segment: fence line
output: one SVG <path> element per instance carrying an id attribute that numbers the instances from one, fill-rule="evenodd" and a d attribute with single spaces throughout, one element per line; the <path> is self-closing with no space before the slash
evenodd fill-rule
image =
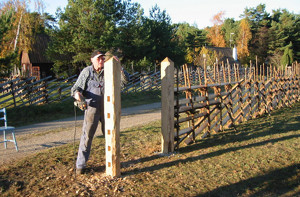
<path id="1" fill-rule="evenodd" d="M 207 72 L 205 67 L 197 72 L 199 85 L 193 85 L 197 80 L 191 79 L 192 76 L 187 66 L 182 66 L 183 78 L 178 74 L 177 81 L 178 87 L 174 89 L 176 99 L 174 106 L 174 146 L 177 150 L 182 142 L 189 144 L 195 141 L 196 137 L 200 135 L 202 139 L 212 134 L 220 132 L 227 128 L 234 127 L 240 123 L 272 111 L 279 108 L 289 106 L 300 100 L 299 96 L 300 90 L 299 85 L 299 79 L 296 74 L 296 64 L 282 71 L 272 67 L 263 71 L 262 67 L 258 73 L 258 66 L 254 69 L 251 65 L 249 69 L 241 69 L 236 65 L 226 67 L 222 64 L 219 68 L 215 69 L 211 72 Z M 180 95 L 185 95 L 186 99 L 179 99 Z M 184 83 L 184 87 L 179 87 L 182 82 Z"/>
<path id="2" fill-rule="evenodd" d="M 35 105 L 45 103 L 50 103 L 58 100 L 62 100 L 70 98 L 70 90 L 73 84 L 76 79 L 76 74 L 64 80 L 62 78 L 50 80 L 53 77 L 49 76 L 37 81 L 34 77 L 23 79 L 17 78 L 13 80 L 0 84 L 0 94 L 3 93 L 0 97 L 1 102 L 0 103 L 0 107 L 19 107 L 27 105 Z"/>
<path id="3" fill-rule="evenodd" d="M 34 105 L 47 103 L 51 103 L 58 100 L 63 101 L 70 99 L 70 90 L 76 80 L 76 74 L 66 79 L 58 78 L 59 79 L 54 79 L 50 76 L 37 81 L 34 77 L 23 79 L 18 78 L 0 84 L 0 107 L 13 107 L 29 105 Z M 160 71 L 156 72 L 152 71 L 152 72 L 142 74 L 137 72 L 129 76 L 127 83 L 122 89 L 122 93 L 128 93 L 144 91 L 155 90 L 160 89 L 161 84 L 160 77 Z"/>

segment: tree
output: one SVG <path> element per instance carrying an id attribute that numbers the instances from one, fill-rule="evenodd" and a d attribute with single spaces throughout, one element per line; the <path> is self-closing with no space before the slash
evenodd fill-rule
<path id="1" fill-rule="evenodd" d="M 247 20 L 248 19 L 242 19 L 240 22 L 239 28 L 239 32 L 237 40 L 237 47 L 238 57 L 242 62 L 246 63 L 246 57 L 249 56 L 249 51 L 248 44 L 250 40 L 252 37 L 249 24 Z"/>
<path id="2" fill-rule="evenodd" d="M 159 7 L 156 4 L 150 11 L 150 17 L 145 19 L 144 24 L 144 32 L 145 34 L 150 36 L 144 40 L 146 45 L 145 45 L 148 49 L 147 56 L 152 62 L 158 65 L 159 65 L 162 60 L 167 56 L 171 58 L 172 60 L 172 49 L 174 42 L 172 42 L 173 34 L 173 29 L 171 24 L 171 20 L 170 16 L 166 13 L 166 10 L 161 11 Z"/>
<path id="3" fill-rule="evenodd" d="M 196 26 L 191 26 L 187 23 L 183 23 L 179 24 L 176 24 L 175 38 L 178 40 L 178 45 L 185 54 L 185 61 L 181 63 L 191 63 L 195 65 L 196 64 L 195 60 L 197 55 L 198 56 L 202 46 L 204 46 L 206 43 L 207 45 L 205 32 L 203 30 L 199 30 Z"/>
<path id="4" fill-rule="evenodd" d="M 299 15 L 296 15 L 288 12 L 287 10 L 283 9 L 284 10 L 279 9 L 277 10 L 273 10 L 273 13 L 271 17 L 272 20 L 270 30 L 271 33 L 268 48 L 269 46 L 269 51 L 268 51 L 270 58 L 279 54 L 283 54 L 287 46 L 291 44 L 289 43 L 293 43 L 290 49 L 291 50 L 292 50 L 294 55 L 294 59 L 299 60 L 300 58 L 300 38 L 299 34 L 300 30 L 300 19 Z"/>
<path id="5" fill-rule="evenodd" d="M 1 61 L 1 72 L 8 76 L 9 76 L 12 70 L 14 71 L 12 75 L 21 74 L 18 67 L 20 66 L 20 55 L 22 51 L 30 52 L 31 48 L 35 41 L 35 35 L 39 33 L 44 32 L 44 21 L 39 12 L 30 13 L 27 7 L 28 7 L 29 1 L 23 0 L 10 0 L 1 5 L 0 18 L 0 40 L 1 44 L 0 53 L 0 58 L 4 61 Z M 38 0 L 37 2 L 37 8 L 42 5 Z"/>
<path id="6" fill-rule="evenodd" d="M 132 19 L 129 19 L 127 9 L 131 12 L 136 11 L 130 6 L 135 6 L 128 1 L 116 0 L 109 0 L 105 1 L 99 0 L 81 0 L 73 1 L 69 0 L 68 4 L 65 9 L 65 13 L 58 9 L 58 20 L 59 28 L 52 32 L 52 41 L 48 50 L 49 57 L 54 61 L 54 73 L 66 75 L 77 73 L 85 66 L 89 63 L 89 56 L 90 52 L 97 48 L 99 48 L 105 51 L 115 50 L 120 43 L 118 38 L 122 38 L 119 35 L 118 27 L 122 27 L 129 23 Z"/>
<path id="7" fill-rule="evenodd" d="M 247 18 L 249 21 L 252 32 L 254 35 L 260 27 L 265 26 L 269 26 L 270 19 L 269 15 L 266 11 L 266 5 L 264 4 L 260 4 L 254 8 L 245 8 L 244 13 L 244 14 L 240 16 L 243 18 Z"/>
<path id="8" fill-rule="evenodd" d="M 220 12 L 214 16 L 212 20 L 214 25 L 213 26 L 213 27 L 207 29 L 208 33 L 207 32 L 207 37 L 210 41 L 211 44 L 217 47 L 224 47 L 226 46 L 224 38 L 222 31 L 222 27 L 223 21 L 224 12 L 220 11 L 222 12 Z"/>
<path id="9" fill-rule="evenodd" d="M 227 20 L 226 18 L 222 26 L 222 32 L 224 32 L 224 37 L 226 44 L 227 47 L 234 47 L 232 46 L 236 45 L 236 38 L 238 34 L 239 27 L 239 23 L 237 22 L 232 18 L 228 18 Z"/>
<path id="10" fill-rule="evenodd" d="M 287 65 L 291 65 L 292 64 L 294 59 L 293 56 L 292 43 L 291 43 L 285 47 L 284 53 L 281 60 L 281 64 L 285 66 Z"/>
<path id="11" fill-rule="evenodd" d="M 10 72 L 14 67 L 14 74 L 21 74 L 17 71 L 18 65 L 18 61 L 20 56 L 21 50 L 28 51 L 31 49 L 32 41 L 31 36 L 32 38 L 32 29 L 30 17 L 30 13 L 27 10 L 27 6 L 28 2 L 24 0 L 25 1 L 18 0 L 12 1 L 14 0 L 8 0 L 1 8 L 1 24 L 5 27 L 0 34 L 2 34 L 1 45 L 0 58 L 5 59 L 10 61 L 6 61 L 7 65 L 2 65 L 2 68 L 6 67 L 5 71 L 8 76 Z M 11 18 L 7 20 L 7 17 Z M 17 55 L 13 55 L 16 53 Z"/>

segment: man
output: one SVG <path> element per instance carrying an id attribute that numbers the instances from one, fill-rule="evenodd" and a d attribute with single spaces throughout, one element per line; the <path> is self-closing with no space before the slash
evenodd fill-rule
<path id="1" fill-rule="evenodd" d="M 100 120 L 101 123 L 103 136 L 105 134 L 104 125 L 104 99 L 103 101 L 104 93 L 104 69 L 105 55 L 102 51 L 96 50 L 91 54 L 91 59 L 92 65 L 87 67 L 83 69 L 74 85 L 71 90 L 71 95 L 78 101 L 80 109 L 85 110 L 83 126 L 82 131 L 76 164 L 76 174 L 82 174 L 85 167 L 86 167 L 86 163 L 89 157 L 93 138 Z"/>

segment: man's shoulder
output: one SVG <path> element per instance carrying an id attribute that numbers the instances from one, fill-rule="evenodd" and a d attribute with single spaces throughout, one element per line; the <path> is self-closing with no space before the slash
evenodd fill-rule
<path id="1" fill-rule="evenodd" d="M 92 70 L 92 66 L 88 66 L 86 67 L 81 71 L 81 75 L 84 76 L 88 76 L 89 74 Z"/>
<path id="2" fill-rule="evenodd" d="M 82 71 L 82 72 L 86 72 L 92 70 L 93 69 L 92 65 L 85 67 Z"/>

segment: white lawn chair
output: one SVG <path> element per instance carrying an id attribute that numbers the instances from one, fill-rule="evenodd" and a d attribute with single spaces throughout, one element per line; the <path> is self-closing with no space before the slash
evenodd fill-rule
<path id="1" fill-rule="evenodd" d="M 14 131 L 15 129 L 15 127 L 11 126 L 7 126 L 7 118 L 6 110 L 5 108 L 1 109 L 0 108 L 0 113 L 3 113 L 3 115 L 4 116 L 0 117 L 1 124 L 3 119 L 4 124 L 5 125 L 0 127 L 0 132 L 3 131 L 3 133 L 4 141 L 0 141 L 0 143 L 4 143 L 5 149 L 7 148 L 7 142 L 14 142 L 16 150 L 18 151 L 18 148 L 16 140 Z M 13 139 L 14 140 L 10 140 L 6 138 L 6 131 L 11 131 Z"/>

